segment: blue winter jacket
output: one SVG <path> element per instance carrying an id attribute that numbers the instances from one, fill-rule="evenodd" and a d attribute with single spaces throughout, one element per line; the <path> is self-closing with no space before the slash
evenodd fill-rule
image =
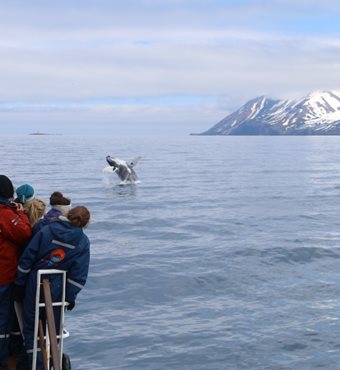
<path id="1" fill-rule="evenodd" d="M 67 272 L 66 300 L 70 302 L 75 301 L 76 296 L 86 283 L 89 266 L 90 253 L 89 249 L 90 243 L 82 228 L 73 226 L 67 221 L 59 220 L 50 223 L 41 229 L 31 240 L 25 249 L 20 259 L 17 271 L 17 278 L 15 283 L 19 285 L 26 285 L 28 278 L 31 274 L 36 275 L 37 270 L 42 269 L 59 269 Z"/>

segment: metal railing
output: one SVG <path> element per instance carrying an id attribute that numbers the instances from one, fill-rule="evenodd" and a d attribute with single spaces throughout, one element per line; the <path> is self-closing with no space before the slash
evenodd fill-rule
<path id="1" fill-rule="evenodd" d="M 68 336 L 68 333 L 64 331 L 64 313 L 66 304 L 65 300 L 66 288 L 66 271 L 64 271 L 53 269 L 37 270 L 36 308 L 35 313 L 34 336 L 34 340 L 32 364 L 32 370 L 36 370 L 38 347 L 38 338 L 40 345 L 40 349 L 42 353 L 44 368 L 45 370 L 49 370 L 52 362 L 53 368 L 55 370 L 62 370 L 63 342 L 64 337 Z M 55 274 L 61 274 L 62 281 L 61 300 L 56 302 L 52 301 L 49 279 L 42 276 L 47 275 L 53 275 Z M 55 323 L 54 312 L 53 307 L 57 307 L 60 306 L 60 317 L 59 334 L 57 334 Z M 43 332 L 43 323 L 39 316 L 39 312 L 41 308 L 44 308 L 46 313 L 45 336 Z M 40 301 L 41 293 L 41 286 L 44 294 L 44 302 Z"/>

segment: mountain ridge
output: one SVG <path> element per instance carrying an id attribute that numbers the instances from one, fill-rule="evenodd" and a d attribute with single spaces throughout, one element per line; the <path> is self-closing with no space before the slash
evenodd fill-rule
<path id="1" fill-rule="evenodd" d="M 262 96 L 252 99 L 247 102 L 237 110 L 224 118 L 209 129 L 197 135 L 340 135 L 340 92 L 330 91 L 315 91 L 302 98 L 293 100 L 276 100 Z"/>

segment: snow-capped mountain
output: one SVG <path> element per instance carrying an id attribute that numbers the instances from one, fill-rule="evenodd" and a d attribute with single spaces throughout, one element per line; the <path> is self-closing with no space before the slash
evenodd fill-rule
<path id="1" fill-rule="evenodd" d="M 201 135 L 340 135 L 340 92 L 322 91 L 317 91 L 297 100 L 273 100 L 262 96 L 249 101 L 239 109 L 226 117 Z"/>

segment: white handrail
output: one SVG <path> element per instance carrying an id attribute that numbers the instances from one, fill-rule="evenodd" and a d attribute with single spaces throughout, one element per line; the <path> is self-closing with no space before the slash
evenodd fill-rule
<path id="1" fill-rule="evenodd" d="M 39 315 L 39 310 L 41 307 L 45 307 L 45 303 L 40 302 L 41 281 L 43 275 L 62 274 L 62 293 L 60 302 L 53 302 L 52 306 L 61 306 L 60 315 L 60 324 L 59 333 L 61 334 L 56 337 L 59 339 L 59 343 L 60 363 L 62 363 L 63 347 L 63 338 L 69 334 L 63 336 L 64 330 L 64 313 L 66 304 L 65 300 L 66 292 L 66 271 L 59 270 L 55 269 L 45 269 L 43 270 L 37 270 L 37 284 L 35 306 L 36 307 L 35 312 L 34 337 L 33 353 L 32 364 L 32 370 L 36 370 L 37 357 L 38 347 L 38 337 Z M 48 367 L 50 367 L 50 346 L 48 333 L 48 329 L 46 327 L 46 348 L 48 351 L 47 355 L 48 361 Z"/>

